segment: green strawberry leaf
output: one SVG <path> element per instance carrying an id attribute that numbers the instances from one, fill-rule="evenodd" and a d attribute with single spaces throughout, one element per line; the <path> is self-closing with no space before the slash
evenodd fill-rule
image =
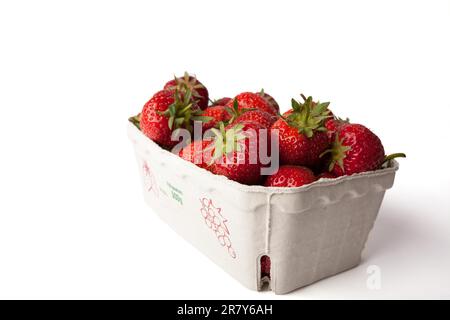
<path id="1" fill-rule="evenodd" d="M 169 129 L 170 129 L 172 130 L 174 122 L 174 120 L 175 118 L 171 116 L 168 121 L 168 125 Z"/>
<path id="2" fill-rule="evenodd" d="M 137 115 L 133 116 L 129 118 L 129 121 L 133 124 L 140 130 L 140 123 L 141 115 L 140 113 Z"/>
<path id="3" fill-rule="evenodd" d="M 213 117 L 205 116 L 194 116 L 190 118 L 194 121 L 208 122 L 214 119 Z"/>

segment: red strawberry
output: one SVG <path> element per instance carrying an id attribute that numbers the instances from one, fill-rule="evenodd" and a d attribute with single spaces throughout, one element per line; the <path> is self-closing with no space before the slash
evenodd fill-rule
<path id="1" fill-rule="evenodd" d="M 263 255 L 260 260 L 261 266 L 261 278 L 267 277 L 270 279 L 271 260 L 269 259 L 271 258 L 266 255 Z"/>
<path id="2" fill-rule="evenodd" d="M 244 112 L 236 118 L 233 122 L 234 123 L 238 123 L 248 121 L 256 122 L 260 124 L 264 127 L 266 128 L 270 128 L 273 124 L 273 123 L 279 118 L 275 116 L 266 112 L 259 110 L 252 110 Z"/>
<path id="3" fill-rule="evenodd" d="M 220 130 L 212 129 L 216 135 L 213 147 L 213 156 L 214 162 L 212 165 L 211 171 L 216 174 L 223 175 L 230 179 L 241 183 L 250 185 L 259 183 L 261 179 L 260 171 L 262 167 L 258 156 L 259 130 L 264 128 L 260 124 L 252 122 L 245 122 L 237 124 L 230 125 L 225 128 L 222 122 Z"/>
<path id="4" fill-rule="evenodd" d="M 264 98 L 278 113 L 280 109 L 278 104 L 274 98 L 270 95 L 265 92 L 264 89 L 260 89 L 262 90 L 256 94 L 258 94 Z"/>
<path id="5" fill-rule="evenodd" d="M 277 110 L 271 105 L 260 95 L 256 93 L 246 92 L 238 94 L 233 101 L 229 101 L 226 105 L 232 108 L 235 100 L 237 101 L 238 107 L 239 110 L 244 109 L 259 109 L 275 116 L 278 114 Z"/>
<path id="6" fill-rule="evenodd" d="M 264 185 L 268 187 L 297 187 L 314 182 L 316 178 L 311 170 L 305 167 L 299 166 L 288 165 L 280 166 L 280 167 L 276 173 L 272 175 L 267 178 Z"/>
<path id="7" fill-rule="evenodd" d="M 271 128 L 274 134 L 278 135 L 279 139 L 279 154 L 281 162 L 286 164 L 310 166 L 314 166 L 321 162 L 320 155 L 328 148 L 329 143 L 324 122 L 328 117 L 329 111 L 327 108 L 330 103 L 318 103 L 313 107 L 312 97 L 308 97 L 303 104 L 292 99 L 292 105 L 293 109 L 287 112 L 278 120 L 273 124 Z"/>
<path id="8" fill-rule="evenodd" d="M 175 102 L 173 92 L 163 90 L 156 93 L 144 106 L 141 115 L 140 127 L 143 133 L 151 139 L 162 146 L 168 148 L 175 145 L 174 141 L 171 141 L 171 135 L 172 131 L 169 127 L 168 123 L 168 119 L 169 118 L 159 113 L 165 111 Z"/>
<path id="9" fill-rule="evenodd" d="M 180 151 L 178 155 L 185 160 L 189 161 L 195 164 L 201 168 L 208 169 L 208 165 L 210 164 L 212 158 L 211 151 L 208 147 L 212 142 L 208 140 L 195 140 L 186 146 L 182 149 Z"/>
<path id="10" fill-rule="evenodd" d="M 202 116 L 205 117 L 212 118 L 209 120 L 204 119 L 203 129 L 207 130 L 217 125 L 217 123 L 221 121 L 227 124 L 245 122 L 249 121 L 252 122 L 256 122 L 260 124 L 266 128 L 270 128 L 273 123 L 279 118 L 273 115 L 263 111 L 257 109 L 251 110 L 244 108 L 239 109 L 236 101 L 235 101 L 232 108 L 228 106 L 211 106 L 203 111 Z"/>
<path id="11" fill-rule="evenodd" d="M 336 119 L 332 118 L 325 120 L 324 125 L 325 126 L 327 130 L 327 134 L 331 142 L 333 139 L 331 138 L 333 138 L 340 124 Z"/>
<path id="12" fill-rule="evenodd" d="M 196 103 L 202 110 L 207 108 L 209 99 L 208 91 L 206 87 L 194 76 L 190 76 L 186 71 L 183 77 L 176 77 L 172 80 L 168 81 L 163 88 L 172 91 L 177 90 L 184 94 L 187 89 L 191 92 L 192 98 Z"/>
<path id="13" fill-rule="evenodd" d="M 203 122 L 203 130 L 207 130 L 211 128 L 216 126 L 218 122 L 228 122 L 231 118 L 232 117 L 229 111 L 227 109 L 229 108 L 222 105 L 214 105 L 216 106 L 211 106 L 207 108 L 202 112 L 202 116 L 206 117 L 211 118 L 210 120 Z"/>
<path id="14" fill-rule="evenodd" d="M 348 175 L 362 172 L 375 170 L 379 168 L 384 161 L 385 155 L 383 146 L 380 140 L 374 133 L 364 126 L 359 124 L 351 124 L 347 123 L 342 125 L 339 129 L 332 147 L 328 152 L 331 152 L 331 162 L 328 170 L 337 176 Z"/>
<path id="15" fill-rule="evenodd" d="M 179 142 L 171 140 L 172 131 L 178 128 L 185 128 L 191 131 L 191 121 L 197 118 L 200 112 L 192 109 L 191 97 L 189 90 L 185 93 L 182 100 L 177 90 L 175 92 L 166 90 L 162 90 L 158 92 L 145 104 L 141 113 L 140 126 L 142 132 L 148 137 L 164 148 L 170 149 Z"/>
<path id="16" fill-rule="evenodd" d="M 334 142 L 336 133 L 341 126 L 346 123 L 349 123 L 349 119 L 343 120 L 339 118 L 334 117 L 330 118 L 329 118 L 325 120 L 324 126 L 326 127 L 327 131 L 327 135 L 331 144 Z M 332 115 L 331 111 L 329 115 Z"/>
<path id="17" fill-rule="evenodd" d="M 224 97 L 222 98 L 221 98 L 217 100 L 213 101 L 213 102 L 210 107 L 218 105 L 223 105 L 223 106 L 225 105 L 232 100 L 234 100 L 228 97 Z"/>
<path id="18" fill-rule="evenodd" d="M 318 179 L 324 178 L 328 179 L 332 179 L 336 178 L 336 176 L 330 172 L 322 172 L 322 173 L 318 175 Z"/>

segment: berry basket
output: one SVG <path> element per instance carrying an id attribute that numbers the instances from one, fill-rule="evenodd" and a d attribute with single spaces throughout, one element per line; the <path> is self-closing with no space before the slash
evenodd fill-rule
<path id="1" fill-rule="evenodd" d="M 223 176 L 215 175 L 194 165 L 163 149 L 138 130 L 132 123 L 128 123 L 128 135 L 134 146 L 139 171 L 142 178 L 145 200 L 156 213 L 179 234 L 245 286 L 254 290 L 261 290 L 265 282 L 269 283 L 269 288 L 277 294 L 283 294 L 354 267 L 360 263 L 361 254 L 382 202 L 385 190 L 392 187 L 398 164 L 395 160 L 390 161 L 388 167 L 380 170 L 332 179 L 322 179 L 306 186 L 294 188 L 268 188 L 261 186 L 248 186 L 229 180 Z M 261 262 L 264 255 L 263 262 L 270 258 L 270 272 L 261 272 Z"/>

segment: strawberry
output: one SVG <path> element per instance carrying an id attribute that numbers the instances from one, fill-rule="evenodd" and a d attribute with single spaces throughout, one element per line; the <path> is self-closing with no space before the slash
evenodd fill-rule
<path id="1" fill-rule="evenodd" d="M 385 158 L 384 148 L 379 138 L 371 131 L 363 125 L 346 123 L 339 128 L 334 142 L 331 149 L 324 153 L 331 152 L 331 159 L 329 167 L 329 171 L 336 176 L 349 175 L 362 172 L 376 170 L 381 166 Z"/>
<path id="2" fill-rule="evenodd" d="M 271 260 L 269 259 L 271 258 L 266 255 L 263 255 L 260 260 L 261 268 L 261 278 L 267 277 L 270 279 Z"/>
<path id="3" fill-rule="evenodd" d="M 164 89 L 172 91 L 179 90 L 183 95 L 188 89 L 191 93 L 192 101 L 195 101 L 198 106 L 202 110 L 207 108 L 209 99 L 208 89 L 194 76 L 192 76 L 185 72 L 183 77 L 174 77 L 174 79 L 169 81 L 165 84 Z"/>
<path id="4" fill-rule="evenodd" d="M 232 117 L 228 109 L 229 108 L 222 105 L 214 105 L 216 106 L 211 106 L 207 108 L 202 112 L 202 116 L 206 117 L 211 119 L 204 122 L 203 123 L 203 130 L 207 130 L 211 128 L 216 126 L 219 122 L 228 122 Z"/>
<path id="5" fill-rule="evenodd" d="M 328 102 L 324 103 L 317 102 L 314 107 L 312 97 L 308 97 L 303 104 L 292 99 L 292 109 L 282 115 L 284 116 L 276 121 L 271 128 L 274 134 L 279 136 L 279 154 L 281 163 L 287 164 L 309 166 L 314 166 L 321 162 L 320 155 L 330 146 L 324 125 L 324 121 L 329 117 Z"/>
<path id="6" fill-rule="evenodd" d="M 191 120 L 202 120 L 198 110 L 193 110 L 192 105 L 190 91 L 188 90 L 184 93 L 182 98 L 178 90 L 172 91 L 166 90 L 162 90 L 158 92 L 145 104 L 141 113 L 140 126 L 142 132 L 148 137 L 164 148 L 169 149 L 176 145 L 179 141 L 172 141 L 171 136 L 174 129 L 183 128 L 190 130 L 192 129 Z"/>
<path id="7" fill-rule="evenodd" d="M 277 112 L 278 114 L 280 109 L 278 104 L 274 98 L 270 95 L 265 92 L 264 89 L 260 89 L 262 90 L 256 94 L 258 94 L 266 100 Z"/>
<path id="8" fill-rule="evenodd" d="M 260 124 L 264 127 L 269 129 L 278 118 L 275 116 L 266 112 L 259 110 L 251 110 L 249 111 L 244 112 L 236 118 L 233 122 L 234 123 L 238 123 L 248 121 L 256 122 Z"/>
<path id="9" fill-rule="evenodd" d="M 228 97 L 224 97 L 217 100 L 214 100 L 211 105 L 210 107 L 218 105 L 223 105 L 223 106 L 225 105 L 232 100 L 234 100 Z"/>
<path id="10" fill-rule="evenodd" d="M 333 118 L 330 118 L 325 120 L 324 125 L 325 126 L 327 130 L 327 134 L 331 142 L 332 141 L 335 139 L 333 139 L 337 130 L 340 125 L 340 124 L 337 120 Z"/>
<path id="11" fill-rule="evenodd" d="M 349 119 L 344 120 L 336 117 L 330 112 L 330 115 L 334 117 L 330 118 L 329 118 L 325 120 L 324 126 L 326 127 L 327 131 L 327 135 L 329 139 L 330 143 L 333 143 L 335 139 L 336 133 L 341 126 L 346 123 L 349 123 Z"/>
<path id="12" fill-rule="evenodd" d="M 211 171 L 216 174 L 223 175 L 230 179 L 241 183 L 250 185 L 259 183 L 261 179 L 260 173 L 262 166 L 259 160 L 258 153 L 259 134 L 259 130 L 264 128 L 260 124 L 252 122 L 241 122 L 243 123 L 229 125 L 225 128 L 223 123 L 220 124 L 220 131 L 216 129 L 212 129 L 216 136 L 212 146 L 213 152 L 213 159 Z"/>
<path id="13" fill-rule="evenodd" d="M 168 148 L 176 144 L 170 139 L 172 131 L 169 127 L 168 122 L 168 118 L 160 113 L 165 111 L 175 102 L 173 92 L 163 90 L 158 92 L 145 104 L 141 113 L 141 117 L 140 126 L 143 133 L 152 140 L 164 147 Z"/>
<path id="14" fill-rule="evenodd" d="M 206 130 L 213 127 L 217 127 L 218 122 L 222 121 L 226 124 L 245 122 L 249 121 L 252 122 L 256 122 L 260 124 L 266 128 L 270 128 L 273 123 L 277 120 L 277 117 L 273 115 L 258 109 L 252 109 L 242 108 L 240 110 L 236 99 L 233 103 L 233 107 L 228 106 L 222 106 L 218 105 L 209 107 L 202 112 L 202 117 L 203 115 L 205 121 L 203 125 L 203 129 Z"/>
<path id="15" fill-rule="evenodd" d="M 233 100 L 228 102 L 227 105 L 231 108 L 233 107 L 234 101 L 237 101 L 238 108 L 239 110 L 244 109 L 259 109 L 275 116 L 278 114 L 277 110 L 271 105 L 260 95 L 256 93 L 244 92 L 237 95 Z"/>
<path id="16" fill-rule="evenodd" d="M 212 157 L 209 146 L 212 142 L 208 140 L 197 140 L 193 141 L 182 149 L 180 151 L 178 155 L 185 160 L 189 161 L 195 164 L 201 168 L 208 169 L 210 168 L 208 166 L 211 161 Z"/>
<path id="17" fill-rule="evenodd" d="M 297 187 L 314 182 L 316 179 L 313 172 L 308 168 L 300 166 L 284 165 L 285 166 L 280 166 L 277 172 L 267 178 L 264 185 L 268 187 Z"/>

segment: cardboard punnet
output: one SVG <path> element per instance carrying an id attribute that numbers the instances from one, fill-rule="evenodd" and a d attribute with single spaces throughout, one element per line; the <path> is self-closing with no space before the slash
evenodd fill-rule
<path id="1" fill-rule="evenodd" d="M 133 124 L 128 123 L 128 135 L 134 146 L 140 174 L 142 178 L 145 199 L 158 215 L 178 233 L 245 286 L 254 290 L 260 290 L 267 278 L 261 279 L 260 256 L 268 255 L 271 261 L 270 288 L 277 294 L 283 294 L 346 270 L 358 265 L 369 233 L 373 226 L 386 189 L 392 187 L 398 163 L 392 160 L 389 168 L 333 179 L 323 179 L 306 186 L 294 188 L 268 188 L 261 186 L 246 186 L 209 172 L 163 149 L 144 135 Z"/>

